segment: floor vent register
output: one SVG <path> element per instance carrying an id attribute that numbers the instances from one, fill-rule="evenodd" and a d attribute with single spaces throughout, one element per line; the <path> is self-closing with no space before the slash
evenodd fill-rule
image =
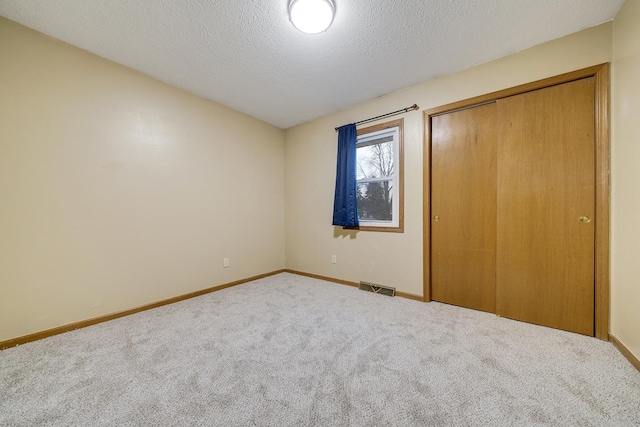
<path id="1" fill-rule="evenodd" d="M 362 290 L 388 296 L 395 296 L 395 288 L 366 282 L 361 281 L 359 287 L 360 290 Z"/>

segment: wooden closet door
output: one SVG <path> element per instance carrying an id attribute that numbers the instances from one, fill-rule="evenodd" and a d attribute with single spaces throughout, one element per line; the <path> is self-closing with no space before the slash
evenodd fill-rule
<path id="1" fill-rule="evenodd" d="M 496 178 L 496 103 L 485 105 L 432 117 L 431 200 L 431 272 L 432 296 L 434 300 L 484 311 L 495 312 Z"/>
<path id="2" fill-rule="evenodd" d="M 497 278 L 497 315 L 588 335 L 594 334 L 594 268 L 595 178 L 594 174 L 595 154 L 595 100 L 594 77 L 575 81 L 498 100 L 498 137 Z"/>

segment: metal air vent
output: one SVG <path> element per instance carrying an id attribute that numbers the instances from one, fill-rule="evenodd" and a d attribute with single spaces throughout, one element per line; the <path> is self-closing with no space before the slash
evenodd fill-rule
<path id="1" fill-rule="evenodd" d="M 361 281 L 358 289 L 371 292 L 388 296 L 395 296 L 395 288 Z"/>

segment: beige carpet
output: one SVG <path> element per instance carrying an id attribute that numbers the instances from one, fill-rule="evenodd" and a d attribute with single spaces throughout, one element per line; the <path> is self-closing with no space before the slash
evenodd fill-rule
<path id="1" fill-rule="evenodd" d="M 187 426 L 574 426 L 640 426 L 640 374 L 610 344 L 591 338 L 500 318 L 493 315 L 436 303 L 424 303 L 368 293 L 344 286 L 284 273 L 204 296 L 0 352 L 0 425 L 5 426 Z"/>

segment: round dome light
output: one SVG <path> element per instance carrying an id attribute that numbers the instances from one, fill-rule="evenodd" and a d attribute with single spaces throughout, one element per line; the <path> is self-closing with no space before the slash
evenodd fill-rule
<path id="1" fill-rule="evenodd" d="M 289 15 L 292 23 L 299 31 L 309 34 L 316 34 L 325 31 L 331 25 L 335 15 L 335 6 L 332 0 L 291 0 L 289 4 Z"/>

